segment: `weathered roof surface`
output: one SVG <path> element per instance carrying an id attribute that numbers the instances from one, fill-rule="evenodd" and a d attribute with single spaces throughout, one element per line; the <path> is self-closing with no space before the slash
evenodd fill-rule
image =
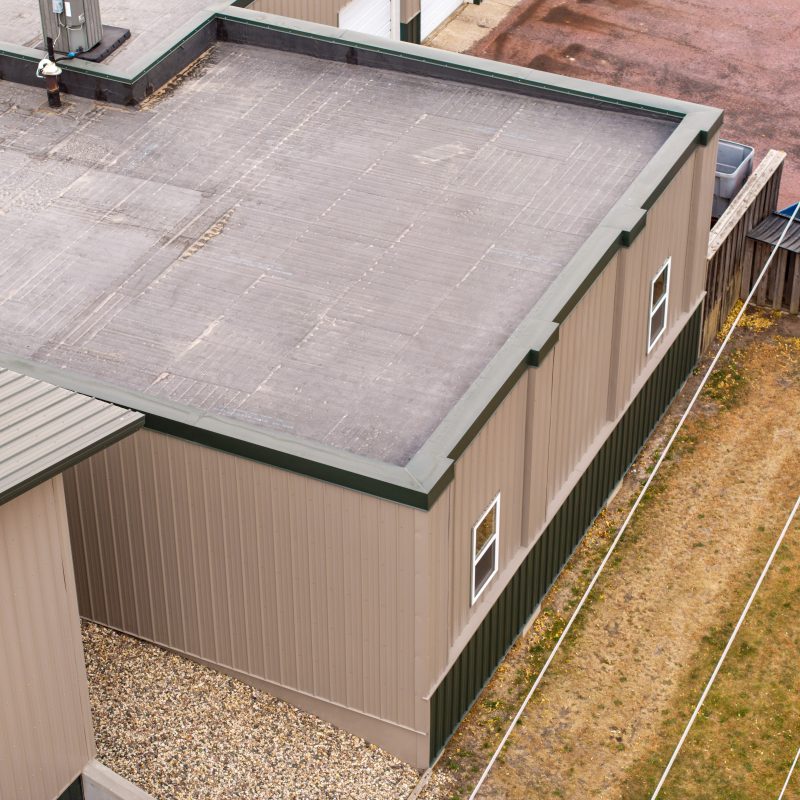
<path id="1" fill-rule="evenodd" d="M 143 423 L 143 415 L 4 369 L 0 369 L 0 503 L 4 503 L 84 457 L 129 434 Z"/>
<path id="2" fill-rule="evenodd" d="M 8 85 L 0 98 L 0 240 L 0 349 L 183 404 L 398 465 L 408 462 L 675 128 L 675 122 L 265 49 L 218 44 L 212 66 L 145 111 L 128 111 L 76 100 L 57 117 L 42 109 L 43 93 Z"/>
<path id="3" fill-rule="evenodd" d="M 790 223 L 790 218 L 774 213 L 767 217 L 747 234 L 750 238 L 773 246 L 777 244 L 787 227 L 786 235 L 780 247 L 794 253 L 800 253 L 800 220 L 796 220 Z"/>

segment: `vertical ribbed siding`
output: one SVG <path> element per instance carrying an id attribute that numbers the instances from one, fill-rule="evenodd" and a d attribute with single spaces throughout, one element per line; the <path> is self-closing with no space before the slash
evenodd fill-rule
<path id="1" fill-rule="evenodd" d="M 621 478 L 690 372 L 697 359 L 702 309 L 698 308 L 621 419 L 479 626 L 431 697 L 430 706 L 430 759 L 435 758 L 555 579 L 612 490 Z"/>
<path id="2" fill-rule="evenodd" d="M 338 14 L 341 8 L 347 4 L 348 0 L 255 0 L 252 4 L 248 6 L 252 10 L 276 14 L 293 18 L 334 26 L 338 26 Z"/>
<path id="3" fill-rule="evenodd" d="M 378 743 L 416 761 L 410 750 L 417 738 L 415 698 L 415 533 L 420 511 L 151 431 L 145 430 L 81 463 L 65 475 L 82 616 L 266 683 L 281 696 L 299 704 L 321 700 L 386 721 L 386 736 Z M 359 733 L 359 727 L 331 706 L 326 710 L 317 704 L 308 709 Z"/>
<path id="4" fill-rule="evenodd" d="M 338 16 L 341 9 L 346 6 L 349 0 L 252 0 L 239 0 L 235 5 L 248 8 L 252 10 L 276 14 L 293 18 L 335 26 L 339 24 Z M 408 23 L 420 13 L 420 0 L 401 0 L 401 23 Z"/>
<path id="5" fill-rule="evenodd" d="M 607 420 L 607 413 L 613 325 L 613 309 L 616 285 L 617 261 L 616 256 L 605 268 L 578 305 L 560 326 L 558 343 L 553 352 L 552 404 L 549 422 L 549 453 L 547 479 L 548 504 L 552 502 L 565 485 Z"/>
<path id="6" fill-rule="evenodd" d="M 427 608 L 428 619 L 430 668 L 426 690 L 430 688 L 430 674 L 441 674 L 451 657 L 451 644 L 474 616 L 482 614 L 491 600 L 494 588 L 491 584 L 475 604 L 471 605 L 471 530 L 491 501 L 500 493 L 500 564 L 508 563 L 522 543 L 522 513 L 525 488 L 525 438 L 523 434 L 526 422 L 529 379 L 525 373 L 485 424 L 480 432 L 456 462 L 454 479 L 428 514 L 428 529 L 438 533 L 429 538 L 432 582 L 431 594 Z"/>
<path id="7" fill-rule="evenodd" d="M 57 476 L 0 507 L 0 675 L 4 676 L 0 687 L 0 797 L 16 800 L 50 800 L 59 796 L 95 754 L 64 501 L 61 478 Z"/>
<path id="8" fill-rule="evenodd" d="M 666 260 L 671 256 L 667 331 L 672 330 L 696 305 L 702 292 L 702 278 L 705 267 L 705 255 L 698 261 L 697 239 L 708 240 L 708 219 L 691 218 L 693 191 L 706 188 L 701 181 L 694 182 L 696 171 L 705 169 L 704 163 L 694 157 L 688 159 L 648 213 L 648 223 L 630 247 L 619 252 L 619 276 L 615 301 L 604 312 L 609 315 L 613 312 L 615 328 L 612 349 L 612 383 L 609 393 L 608 417 L 613 420 L 619 416 L 642 386 L 652 364 L 660 359 L 669 345 L 668 337 L 663 335 L 651 353 L 647 353 L 651 282 Z M 708 148 L 699 148 L 697 152 L 707 155 Z"/>

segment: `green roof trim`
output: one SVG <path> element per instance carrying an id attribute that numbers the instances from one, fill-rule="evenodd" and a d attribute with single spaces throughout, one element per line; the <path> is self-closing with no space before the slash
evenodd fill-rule
<path id="1" fill-rule="evenodd" d="M 172 402 L 168 402 L 27 360 L 0 354 L 1 365 L 144 414 L 147 428 L 420 509 L 428 509 L 453 477 L 455 463 L 526 369 L 538 367 L 558 340 L 558 328 L 619 250 L 631 245 L 647 224 L 647 213 L 697 147 L 709 145 L 722 123 L 722 112 L 717 109 L 403 42 L 398 42 L 241 8 L 243 0 L 227 4 L 204 10 L 126 71 L 92 64 L 62 62 L 64 87 L 77 94 L 122 103 L 137 103 L 176 75 L 217 40 L 265 47 L 378 68 L 401 71 L 559 100 L 675 120 L 677 127 L 482 372 L 405 467 L 385 463 L 286 434 L 281 434 Z M 0 77 L 38 85 L 33 69 L 42 55 L 39 50 L 0 44 Z"/>

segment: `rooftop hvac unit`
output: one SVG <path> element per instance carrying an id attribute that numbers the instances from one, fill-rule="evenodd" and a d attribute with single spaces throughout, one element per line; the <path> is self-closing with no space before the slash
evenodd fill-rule
<path id="1" fill-rule="evenodd" d="M 55 51 L 63 53 L 85 53 L 98 45 L 103 37 L 103 28 L 100 15 L 99 0 L 39 0 L 43 31 L 45 40 L 49 37 L 53 39 Z"/>

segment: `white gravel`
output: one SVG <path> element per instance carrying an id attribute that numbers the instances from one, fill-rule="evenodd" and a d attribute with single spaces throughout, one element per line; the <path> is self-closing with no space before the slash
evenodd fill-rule
<path id="1" fill-rule="evenodd" d="M 83 638 L 99 761 L 161 800 L 204 800 L 296 798 L 300 800 L 348 798 L 371 799 L 406 798 L 418 780 L 416 770 L 369 743 L 244 683 L 149 644 L 96 625 L 84 623 Z"/>

